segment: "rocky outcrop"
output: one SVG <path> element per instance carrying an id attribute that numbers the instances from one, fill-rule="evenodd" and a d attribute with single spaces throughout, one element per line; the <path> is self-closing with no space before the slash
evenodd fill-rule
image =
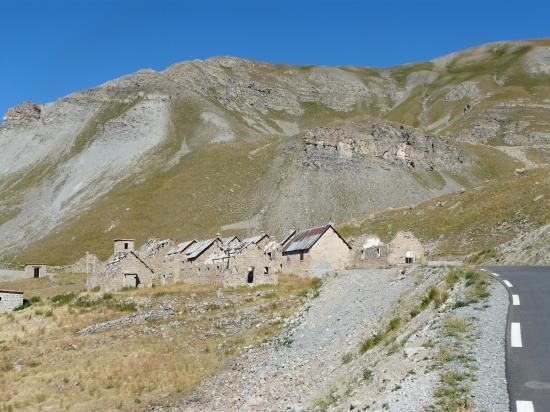
<path id="1" fill-rule="evenodd" d="M 4 126 L 16 126 L 21 124 L 27 122 L 40 119 L 41 115 L 41 110 L 40 106 L 30 101 L 26 101 L 8 110 L 5 114 L 3 118 Z"/>
<path id="2" fill-rule="evenodd" d="M 304 136 L 306 151 L 301 160 L 304 165 L 310 164 L 319 165 L 332 161 L 356 161 L 371 158 L 378 158 L 388 163 L 409 169 L 442 170 L 457 173 L 461 172 L 466 164 L 471 163 L 468 154 L 464 151 L 434 136 L 421 135 L 411 128 L 378 122 L 369 122 L 360 124 L 352 124 L 341 128 L 325 127 L 307 131 Z"/>

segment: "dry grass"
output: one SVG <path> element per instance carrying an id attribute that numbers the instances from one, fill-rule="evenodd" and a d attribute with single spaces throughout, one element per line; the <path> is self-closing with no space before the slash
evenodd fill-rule
<path id="1" fill-rule="evenodd" d="M 412 209 L 406 208 L 381 212 L 373 217 L 339 227 L 344 236 L 372 233 L 379 235 L 383 240 L 388 241 L 400 230 L 413 231 L 423 242 L 431 244 L 431 253 L 435 256 L 460 257 L 483 250 L 491 249 L 513 238 L 523 230 L 531 230 L 550 222 L 550 210 L 546 199 L 550 198 L 550 169 L 534 169 L 508 180 L 489 183 L 462 193 L 454 193 L 434 198 L 421 203 Z"/>
<path id="2" fill-rule="evenodd" d="M 61 273 L 54 274 L 49 278 L 40 278 L 36 279 L 32 278 L 21 279 L 13 281 L 4 282 L 0 282 L 0 289 L 16 290 L 23 291 L 26 299 L 36 296 L 42 298 L 46 298 L 64 293 L 77 293 L 83 290 L 85 286 L 86 274 L 78 273 Z"/>
<path id="3" fill-rule="evenodd" d="M 216 372 L 223 362 L 241 352 L 245 346 L 259 344 L 277 334 L 281 327 L 283 318 L 289 316 L 303 300 L 303 292 L 316 286 L 313 280 L 282 275 L 278 286 L 224 290 L 221 298 L 214 286 L 194 286 L 179 284 L 143 290 L 116 293 L 90 307 L 80 307 L 74 304 L 55 305 L 45 299 L 22 311 L 0 316 L 0 410 L 42 409 L 47 410 L 137 410 L 152 402 L 163 403 L 188 393 L 205 377 Z M 85 336 L 79 336 L 74 333 L 87 326 L 129 315 L 112 304 L 132 299 L 149 310 L 170 303 L 177 314 L 164 320 L 154 321 L 108 330 Z M 213 309 L 201 310 L 211 304 Z M 232 322 L 240 318 L 241 322 Z"/>

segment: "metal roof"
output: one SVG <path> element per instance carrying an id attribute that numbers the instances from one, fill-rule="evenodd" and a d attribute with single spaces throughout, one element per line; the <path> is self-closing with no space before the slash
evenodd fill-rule
<path id="1" fill-rule="evenodd" d="M 196 244 L 192 246 L 186 254 L 185 257 L 186 260 L 193 260 L 200 256 L 203 252 L 211 246 L 216 240 L 221 240 L 217 237 L 215 238 L 197 242 Z"/>
<path id="2" fill-rule="evenodd" d="M 332 229 L 338 237 L 340 237 L 347 247 L 351 249 L 350 245 L 346 242 L 344 238 L 337 232 L 331 224 L 327 224 L 327 225 L 306 229 L 296 233 L 289 241 L 287 245 L 283 247 L 282 253 L 291 252 L 302 251 L 306 251 L 310 249 L 323 235 L 328 229 Z"/>
<path id="3" fill-rule="evenodd" d="M 309 250 L 319 239 L 331 226 L 329 225 L 323 225 L 325 226 L 316 227 L 302 230 L 296 233 L 289 242 L 283 249 L 282 252 L 286 252 L 303 251 Z"/>

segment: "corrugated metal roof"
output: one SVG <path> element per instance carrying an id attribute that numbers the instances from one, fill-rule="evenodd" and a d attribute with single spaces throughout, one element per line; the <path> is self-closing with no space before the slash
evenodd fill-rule
<path id="1" fill-rule="evenodd" d="M 306 251 L 310 249 L 319 239 L 326 231 L 327 229 L 331 228 L 331 225 L 325 225 L 323 226 L 306 229 L 296 233 L 289 242 L 283 249 L 282 252 Z"/>

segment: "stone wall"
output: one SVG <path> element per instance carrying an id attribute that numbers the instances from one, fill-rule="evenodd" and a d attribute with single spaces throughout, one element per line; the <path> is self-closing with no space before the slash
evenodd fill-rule
<path id="1" fill-rule="evenodd" d="M 386 245 L 380 245 L 367 248 L 359 247 L 353 250 L 352 254 L 353 256 L 351 265 L 356 268 L 362 268 L 385 267 L 389 265 L 387 260 L 389 251 L 389 247 Z"/>
<path id="2" fill-rule="evenodd" d="M 413 255 L 413 263 L 425 263 L 426 259 L 424 249 L 420 241 L 410 232 L 398 232 L 395 237 L 389 245 L 388 263 L 392 265 L 399 264 L 406 264 L 406 257 L 408 251 Z"/>
<path id="3" fill-rule="evenodd" d="M 223 263 L 226 269 L 223 273 L 223 287 L 229 287 L 244 286 L 246 285 L 253 286 L 269 284 L 278 284 L 278 273 L 280 268 L 275 260 L 270 259 L 257 244 L 251 244 L 237 254 L 230 257 Z"/>
<path id="4" fill-rule="evenodd" d="M 0 313 L 8 312 L 12 311 L 17 307 L 23 304 L 23 292 L 0 291 Z"/>
<path id="5" fill-rule="evenodd" d="M 180 267 L 177 281 L 192 284 L 214 284 L 222 282 L 222 276 L 225 269 L 222 265 L 208 265 L 200 263 L 187 262 L 183 262 Z"/>

